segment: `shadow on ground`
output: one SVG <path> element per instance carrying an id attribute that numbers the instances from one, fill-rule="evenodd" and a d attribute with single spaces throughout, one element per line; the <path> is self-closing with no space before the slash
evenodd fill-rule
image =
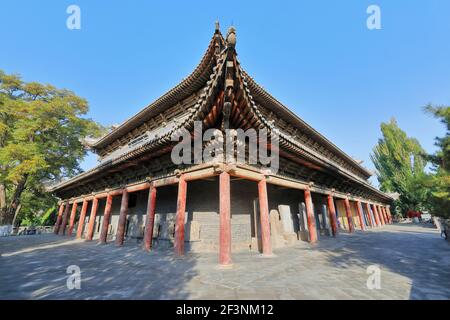
<path id="1" fill-rule="evenodd" d="M 179 299 L 186 299 L 190 296 L 184 289 L 191 278 L 196 274 L 193 268 L 196 260 L 191 256 L 184 258 L 182 264 L 171 252 L 163 251 L 148 253 L 144 252 L 136 242 L 129 243 L 122 247 L 117 247 L 112 243 L 104 245 L 99 245 L 95 242 L 87 242 L 64 238 L 53 235 L 43 235 L 32 238 L 33 245 L 28 241 L 14 237 L 2 240 L 0 244 L 1 255 L 0 262 L 0 299 Z M 69 290 L 66 283 L 69 276 L 66 269 L 72 265 L 79 266 L 81 271 L 82 285 L 80 290 Z"/>
<path id="2" fill-rule="evenodd" d="M 366 232 L 359 232 L 355 235 L 341 234 L 338 241 L 331 243 L 332 239 L 328 239 L 316 245 L 316 250 L 326 253 L 333 252 L 327 259 L 330 265 L 338 268 L 345 267 L 350 264 L 366 268 L 370 265 L 378 265 L 381 269 L 381 286 L 390 290 L 395 290 L 399 275 L 409 279 L 410 283 L 409 299 L 450 299 L 450 243 L 441 239 L 436 229 L 421 225 L 407 224 L 397 224 Z M 393 278 L 392 273 L 397 276 Z"/>
<path id="3" fill-rule="evenodd" d="M 127 241 L 124 247 L 119 248 L 112 243 L 103 245 L 49 235 L 0 238 L 0 299 L 215 299 L 219 300 L 238 299 L 396 299 L 450 299 L 450 243 L 441 238 L 436 230 L 415 225 L 391 225 L 363 232 L 359 231 L 353 234 L 341 233 L 338 238 L 322 237 L 316 246 L 301 241 L 289 248 L 276 249 L 273 258 L 263 258 L 256 252 L 233 252 L 233 269 L 217 269 L 217 253 L 187 254 L 182 258 L 175 257 L 170 250 L 158 249 L 151 253 L 145 253 L 135 241 Z M 381 290 L 368 290 L 366 283 L 369 276 L 366 271 L 369 265 L 378 265 L 381 270 Z M 71 264 L 81 267 L 81 290 L 68 290 L 66 283 L 69 276 L 66 271 Z"/>

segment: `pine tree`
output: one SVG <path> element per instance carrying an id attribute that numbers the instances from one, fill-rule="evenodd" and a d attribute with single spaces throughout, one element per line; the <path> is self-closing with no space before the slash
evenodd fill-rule
<path id="1" fill-rule="evenodd" d="M 433 173 L 423 184 L 431 190 L 431 197 L 430 201 L 432 213 L 438 216 L 449 218 L 450 216 L 450 107 L 446 106 L 435 107 L 430 105 L 425 107 L 425 111 L 437 118 L 446 126 L 446 133 L 444 137 L 437 137 L 435 145 L 440 149 L 432 155 L 429 155 L 428 158 L 433 165 Z"/>
<path id="2" fill-rule="evenodd" d="M 395 119 L 391 119 L 390 122 L 381 124 L 381 129 L 383 136 L 374 148 L 371 157 L 377 171 L 377 177 L 380 185 L 380 189 L 385 192 L 395 192 L 400 195 L 396 203 L 403 215 L 410 210 L 419 211 L 428 209 L 428 199 L 430 195 L 430 191 L 424 187 L 422 182 L 428 177 L 425 171 L 426 163 L 425 152 L 417 140 L 413 138 L 408 137 L 406 133 L 399 128 Z"/>

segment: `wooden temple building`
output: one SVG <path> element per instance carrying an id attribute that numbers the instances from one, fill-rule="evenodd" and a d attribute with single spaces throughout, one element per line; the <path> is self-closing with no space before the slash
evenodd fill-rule
<path id="1" fill-rule="evenodd" d="M 158 99 L 106 135 L 92 143 L 92 148 L 99 156 L 98 166 L 52 187 L 51 192 L 61 199 L 54 233 L 102 242 L 113 241 L 120 246 L 126 241 L 141 243 L 146 250 L 173 247 L 177 255 L 183 255 L 185 250 L 218 252 L 220 265 L 231 265 L 232 251 L 251 250 L 270 256 L 273 249 L 293 244 L 297 241 L 317 242 L 322 237 L 335 236 L 340 232 L 352 232 L 381 226 L 392 221 L 390 210 L 391 197 L 373 187 L 368 181 L 371 173 L 305 122 L 267 92 L 242 68 L 237 57 L 235 29 L 231 27 L 224 38 L 217 24 L 214 34 L 204 55 L 196 69 L 185 79 Z M 203 130 L 210 128 L 225 129 L 265 129 L 278 134 L 279 169 L 275 172 L 259 164 L 222 162 L 176 165 L 171 159 L 171 151 L 176 143 L 169 137 L 182 127 L 194 134 L 194 121 L 201 121 Z"/>

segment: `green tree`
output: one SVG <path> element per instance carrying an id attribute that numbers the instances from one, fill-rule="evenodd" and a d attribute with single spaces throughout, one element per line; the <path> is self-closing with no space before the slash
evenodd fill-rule
<path id="1" fill-rule="evenodd" d="M 399 128 L 395 119 L 391 119 L 390 122 L 381 124 L 381 129 L 383 136 L 373 150 L 371 157 L 377 171 L 377 177 L 380 185 L 380 189 L 385 192 L 395 192 L 400 195 L 395 204 L 400 208 L 403 214 L 410 210 L 422 210 L 427 209 L 428 199 L 430 195 L 429 189 L 423 187 L 423 182 L 427 177 L 425 169 L 427 163 L 424 158 L 425 152 L 416 139 L 408 137 L 406 133 Z"/>
<path id="2" fill-rule="evenodd" d="M 56 200 L 45 192 L 44 183 L 59 181 L 64 178 L 72 176 L 81 172 L 79 165 L 81 159 L 86 155 L 87 151 L 83 141 L 87 136 L 97 136 L 103 133 L 103 128 L 93 121 L 84 117 L 88 111 L 88 105 L 87 101 L 77 96 L 73 92 L 34 82 L 24 83 L 18 75 L 9 75 L 0 70 L 0 224 L 11 224 L 18 211 L 22 210 L 23 214 L 30 219 L 40 211 L 44 211 L 55 205 Z"/>
<path id="3" fill-rule="evenodd" d="M 430 189 L 431 193 L 430 201 L 432 213 L 439 216 L 449 218 L 450 216 L 450 107 L 446 106 L 436 106 L 429 105 L 425 107 L 425 111 L 431 114 L 438 119 L 446 126 L 446 133 L 444 137 L 437 137 L 435 145 L 439 148 L 437 152 L 432 155 L 429 155 L 428 158 L 433 166 L 433 174 L 425 181 L 424 185 Z"/>

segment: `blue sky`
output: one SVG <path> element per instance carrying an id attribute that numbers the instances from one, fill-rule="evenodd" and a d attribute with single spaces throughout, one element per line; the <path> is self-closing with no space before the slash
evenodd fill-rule
<path id="1" fill-rule="evenodd" d="M 365 167 L 374 168 L 368 156 L 380 135 L 380 123 L 394 117 L 408 134 L 417 138 L 427 151 L 434 151 L 434 137 L 445 133 L 438 122 L 422 112 L 421 107 L 429 103 L 450 105 L 450 1 L 442 0 L 392 1 L 366 0 L 324 1 L 146 1 L 140 0 L 118 1 L 60 1 L 44 0 L 38 1 L 2 0 L 0 10 L 0 68 L 9 73 L 20 73 L 26 81 L 39 81 L 70 89 L 89 101 L 91 118 L 105 125 L 120 123 L 147 105 L 188 75 L 198 63 L 213 33 L 215 20 L 219 19 L 223 33 L 232 23 L 237 29 L 237 49 L 242 66 L 272 94 L 351 156 L 364 160 Z M 382 30 L 368 30 L 366 26 L 367 8 L 371 3 L 381 7 Z M 67 30 L 66 25 L 66 7 L 76 3 L 81 9 L 81 30 Z M 95 156 L 89 156 L 82 165 L 86 169 L 96 165 Z"/>

